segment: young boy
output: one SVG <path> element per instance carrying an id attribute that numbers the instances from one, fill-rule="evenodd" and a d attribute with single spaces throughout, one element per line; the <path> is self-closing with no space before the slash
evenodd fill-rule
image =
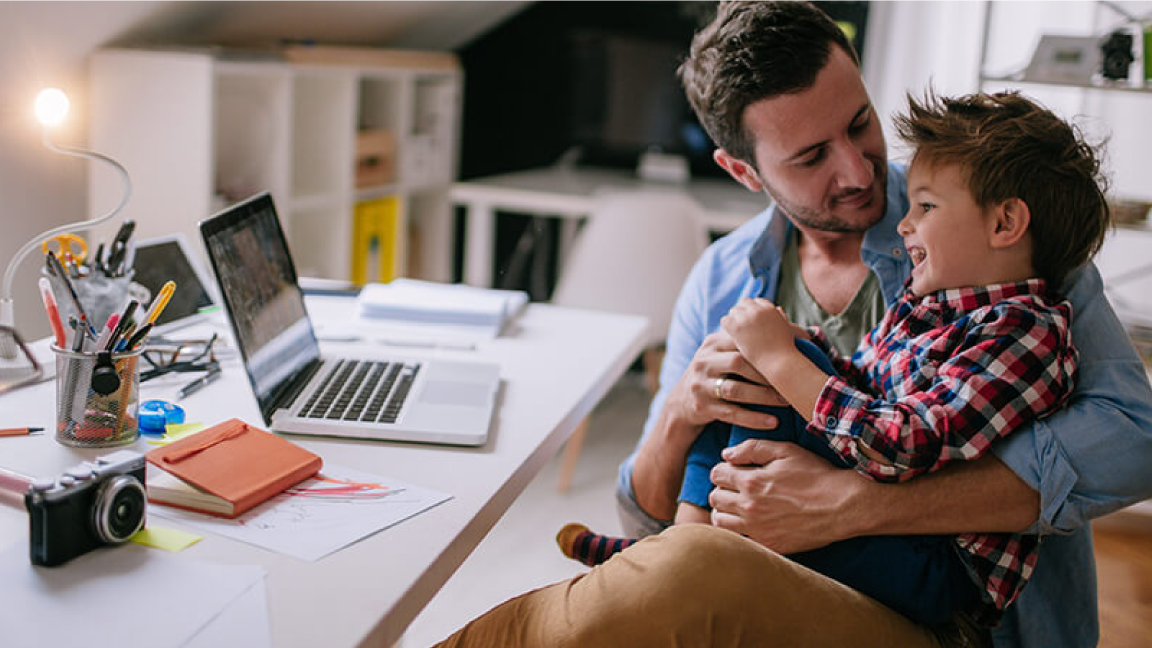
<path id="1" fill-rule="evenodd" d="M 1102 244 L 1109 220 L 1095 153 L 1068 124 L 1015 92 L 948 99 L 929 95 L 923 105 L 909 96 L 909 114 L 896 119 L 898 134 L 916 149 L 908 174 L 909 212 L 897 227 L 915 267 L 903 293 L 850 359 L 840 358 L 814 330 L 815 348 L 776 306 L 764 298 L 742 300 L 721 322 L 743 355 L 795 409 L 769 408 L 782 424 L 768 433 L 715 424 L 705 429 L 689 457 L 676 522 L 707 522 L 708 473 L 724 447 L 753 437 L 795 441 L 828 459 L 879 481 L 903 481 L 958 460 L 974 460 L 987 452 L 993 442 L 1031 420 L 1057 411 L 1072 390 L 1077 356 L 1070 337 L 1071 304 L 1054 294 L 1070 271 L 1087 262 Z M 857 538 L 789 557 L 871 596 L 918 622 L 934 625 L 961 611 L 984 625 L 994 625 L 1028 580 L 1035 563 L 1038 538 L 1016 534 L 967 534 L 959 536 Z M 593 564 L 634 542 L 600 537 L 571 524 L 557 538 L 566 554 Z"/>

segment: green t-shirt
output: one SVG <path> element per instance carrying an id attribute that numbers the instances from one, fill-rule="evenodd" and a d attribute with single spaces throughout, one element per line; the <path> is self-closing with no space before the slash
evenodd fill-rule
<path id="1" fill-rule="evenodd" d="M 849 356 L 855 351 L 864 335 L 879 323 L 884 314 L 886 307 L 877 277 L 871 271 L 846 309 L 840 314 L 830 314 L 823 310 L 809 292 L 803 281 L 800 271 L 798 249 L 798 233 L 794 228 L 789 234 L 780 268 L 779 283 L 775 303 L 781 307 L 792 322 L 805 327 L 819 326 L 830 343 L 842 355 Z"/>

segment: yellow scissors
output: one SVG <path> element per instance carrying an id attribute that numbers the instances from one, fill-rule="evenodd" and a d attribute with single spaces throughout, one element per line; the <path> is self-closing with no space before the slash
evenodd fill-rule
<path id="1" fill-rule="evenodd" d="M 88 249 L 85 240 L 79 236 L 68 233 L 61 233 L 42 242 L 42 249 L 45 254 L 51 251 L 50 244 L 55 243 L 57 248 L 55 254 L 65 266 L 69 265 L 69 259 L 76 266 L 82 265 L 87 257 Z"/>

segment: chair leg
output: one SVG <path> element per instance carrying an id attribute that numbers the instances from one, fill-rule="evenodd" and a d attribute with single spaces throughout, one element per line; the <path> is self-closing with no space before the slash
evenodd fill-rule
<path id="1" fill-rule="evenodd" d="M 578 426 L 567 442 L 563 453 L 562 460 L 557 486 L 557 490 L 561 493 L 567 492 L 578 460 L 582 450 L 582 446 L 586 435 L 589 419 L 585 418 Z"/>

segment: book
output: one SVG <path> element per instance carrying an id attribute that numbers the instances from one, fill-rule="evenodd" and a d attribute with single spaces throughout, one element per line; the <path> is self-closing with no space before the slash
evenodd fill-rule
<path id="1" fill-rule="evenodd" d="M 250 425 L 238 419 L 232 419 L 146 453 L 146 460 L 159 470 L 150 470 L 145 480 L 149 501 L 224 517 L 233 518 L 286 489 L 316 474 L 323 465 L 319 456 L 285 439 Z"/>
<path id="2" fill-rule="evenodd" d="M 358 298 L 358 312 L 361 319 L 375 320 L 383 319 L 430 324 L 466 325 L 493 329 L 497 332 L 528 303 L 528 295 L 525 291 L 476 288 L 460 284 L 447 284 L 401 278 L 386 284 L 369 284 L 363 288 Z"/>

